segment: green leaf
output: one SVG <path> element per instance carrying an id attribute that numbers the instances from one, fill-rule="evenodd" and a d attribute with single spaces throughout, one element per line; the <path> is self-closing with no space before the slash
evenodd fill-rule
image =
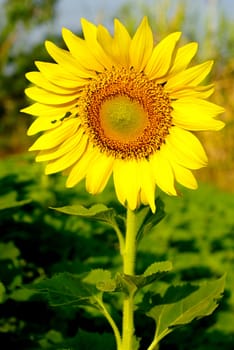
<path id="1" fill-rule="evenodd" d="M 102 291 L 103 292 L 112 292 L 116 291 L 117 285 L 116 281 L 115 280 L 110 278 L 111 279 L 108 279 L 97 282 L 96 286 L 98 290 Z"/>
<path id="2" fill-rule="evenodd" d="M 34 293 L 34 291 L 24 288 L 17 288 L 19 289 L 15 289 L 13 292 L 12 291 L 8 297 L 10 299 L 17 301 L 28 301 Z"/>
<path id="3" fill-rule="evenodd" d="M 195 319 L 210 315 L 218 306 L 218 301 L 221 297 L 224 291 L 225 277 L 225 276 L 215 281 L 208 282 L 205 284 L 195 287 L 198 288 L 186 297 L 171 303 L 167 303 L 160 305 L 153 306 L 146 314 L 155 320 L 157 325 L 155 336 L 156 341 L 157 340 L 156 344 L 163 338 L 172 331 L 174 327 L 184 325 L 189 323 Z"/>
<path id="4" fill-rule="evenodd" d="M 3 303 L 5 300 L 6 289 L 3 283 L 0 281 L 0 303 Z"/>
<path id="5" fill-rule="evenodd" d="M 62 350 L 62 348 L 58 348 L 59 344 L 63 342 L 63 337 L 61 333 L 53 329 L 52 329 L 48 331 L 43 338 L 39 340 L 40 348 L 45 349 L 51 349 L 51 346 L 56 345 L 56 348 L 57 350 L 60 349 Z"/>
<path id="6" fill-rule="evenodd" d="M 142 275 L 135 275 L 117 274 L 116 279 L 116 291 L 122 290 L 121 291 L 129 293 L 129 294 L 134 293 L 138 290 L 152 283 L 163 276 L 172 269 L 172 263 L 169 261 L 166 261 L 162 262 L 156 262 L 149 266 Z"/>
<path id="7" fill-rule="evenodd" d="M 0 210 L 12 209 L 13 208 L 17 207 L 22 206 L 31 202 L 31 200 L 30 199 L 18 201 L 17 198 L 17 193 L 14 191 L 11 192 L 3 196 L 1 196 L 0 201 Z"/>
<path id="8" fill-rule="evenodd" d="M 100 283 L 106 280 L 110 279 L 111 276 L 109 271 L 98 269 L 90 272 L 79 275 L 68 273 L 60 273 L 56 275 L 49 279 L 44 280 L 36 284 L 31 285 L 30 288 L 34 289 L 37 292 L 44 293 L 48 299 L 51 306 L 70 306 L 75 307 L 87 305 L 92 306 L 98 309 L 100 308 L 100 303 L 102 299 L 102 292 L 96 288 L 96 284 Z"/>
<path id="9" fill-rule="evenodd" d="M 140 342 L 141 338 L 137 337 L 136 336 L 135 334 L 133 337 L 132 348 L 132 350 L 139 350 L 140 348 Z"/>
<path id="10" fill-rule="evenodd" d="M 134 280 L 134 277 L 136 276 L 132 276 L 120 273 L 117 273 L 115 278 L 116 280 L 116 284 L 117 286 L 116 291 L 120 291 L 132 296 L 136 293 L 137 289 L 137 286 Z"/>
<path id="11" fill-rule="evenodd" d="M 99 269 L 94 269 L 96 270 L 92 270 L 83 280 L 84 282 L 94 284 L 97 289 L 102 292 L 112 292 L 115 290 L 116 286 L 115 279 L 114 281 L 111 277 L 111 272 L 107 270 Z"/>
<path id="12" fill-rule="evenodd" d="M 136 215 L 137 217 L 138 223 L 137 221 L 138 228 L 138 232 L 137 239 L 139 240 L 143 236 L 150 232 L 152 228 L 156 226 L 165 216 L 164 205 L 163 201 L 158 197 L 156 200 L 156 212 L 152 213 L 150 209 L 147 207 L 145 207 L 139 210 Z"/>
<path id="13" fill-rule="evenodd" d="M 14 261 L 19 257 L 20 253 L 19 249 L 16 247 L 12 241 L 5 243 L 0 243 L 0 260 L 9 260 L 7 259 Z"/>
<path id="14" fill-rule="evenodd" d="M 159 274 L 171 271 L 172 269 L 172 263 L 169 261 L 164 261 L 160 262 L 156 262 L 152 264 L 145 270 L 144 275 L 146 277 L 147 277 Z"/>
<path id="15" fill-rule="evenodd" d="M 110 224 L 110 225 L 115 227 L 117 225 L 115 220 L 116 214 L 114 209 L 113 208 L 109 208 L 103 204 L 96 204 L 88 208 L 87 208 L 81 205 L 76 205 L 66 206 L 58 208 L 51 207 L 51 209 L 53 209 L 57 211 L 65 214 L 77 216 L 83 218 L 88 218 L 94 220 L 101 221 Z"/>

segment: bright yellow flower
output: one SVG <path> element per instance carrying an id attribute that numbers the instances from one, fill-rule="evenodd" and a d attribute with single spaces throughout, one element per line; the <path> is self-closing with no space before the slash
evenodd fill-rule
<path id="1" fill-rule="evenodd" d="M 87 191 L 93 194 L 103 191 L 112 173 L 116 194 L 119 201 L 134 211 L 141 203 L 149 206 L 155 212 L 155 191 L 156 185 L 169 195 L 176 195 L 175 180 L 186 187 L 193 189 L 198 186 L 191 170 L 206 166 L 207 157 L 203 148 L 198 139 L 189 131 L 208 130 L 220 130 L 224 124 L 214 117 L 223 112 L 223 108 L 205 100 L 213 91 L 213 85 L 199 85 L 209 73 L 214 62 L 210 61 L 187 68 L 197 50 L 197 43 L 193 42 L 177 49 L 177 43 L 181 35 L 180 31 L 172 33 L 154 47 L 152 31 L 145 17 L 132 38 L 121 22 L 115 20 L 113 37 L 103 25 L 96 26 L 86 20 L 82 20 L 84 39 L 76 36 L 66 28 L 62 33 L 68 50 L 60 49 L 51 42 L 46 42 L 46 49 L 56 63 L 35 62 L 39 71 L 27 73 L 28 80 L 37 86 L 26 88 L 26 94 L 37 102 L 22 111 L 38 117 L 27 131 L 29 135 L 44 131 L 30 149 L 39 151 L 35 161 L 47 161 L 46 174 L 64 171 L 68 176 L 66 186 L 72 187 L 85 178 Z"/>

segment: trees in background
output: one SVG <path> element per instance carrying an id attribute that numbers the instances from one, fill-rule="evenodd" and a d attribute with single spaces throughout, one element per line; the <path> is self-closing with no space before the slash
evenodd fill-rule
<path id="1" fill-rule="evenodd" d="M 25 103 L 24 89 L 28 83 L 24 77 L 26 72 L 34 69 L 33 61 L 36 59 L 42 59 L 46 54 L 43 44 L 43 40 L 38 44 L 35 40 L 39 33 L 46 33 L 46 25 L 54 21 L 56 14 L 56 4 L 57 0 L 5 0 L 1 6 L 0 19 L 0 156 L 11 153 L 17 153 L 23 151 L 27 145 L 27 139 L 24 135 L 28 123 L 27 118 L 22 118 L 18 110 L 23 107 Z"/>

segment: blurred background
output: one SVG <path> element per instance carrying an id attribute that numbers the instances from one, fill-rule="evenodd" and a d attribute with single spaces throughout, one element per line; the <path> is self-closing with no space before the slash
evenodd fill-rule
<path id="1" fill-rule="evenodd" d="M 5 157 L 13 154 L 25 152 L 33 139 L 26 137 L 26 130 L 32 119 L 28 116 L 19 113 L 19 109 L 23 107 L 28 103 L 24 95 L 24 90 L 28 83 L 24 76 L 26 72 L 35 69 L 34 60 L 50 60 L 44 48 L 44 40 L 49 39 L 64 47 L 61 37 L 61 27 L 67 27 L 76 33 L 80 34 L 80 18 L 84 17 L 95 23 L 102 23 L 112 30 L 112 22 L 114 17 L 119 18 L 127 27 L 132 34 L 144 14 L 148 16 L 155 35 L 155 41 L 159 40 L 170 32 L 179 30 L 183 31 L 182 44 L 195 39 L 199 44 L 199 51 L 194 63 L 209 59 L 215 59 L 215 64 L 210 79 L 216 83 L 216 92 L 212 97 L 212 101 L 225 107 L 227 112 L 221 117 L 226 123 L 226 128 L 219 133 L 202 133 L 201 137 L 204 142 L 210 159 L 209 167 L 199 172 L 199 176 L 203 180 L 213 182 L 223 189 L 233 191 L 234 187 L 233 117 L 234 97 L 234 2 L 230 0 L 140 0 L 122 0 L 116 1 L 95 0 L 43 0 L 39 1 L 33 0 L 0 0 L 0 119 L 0 157 Z"/>

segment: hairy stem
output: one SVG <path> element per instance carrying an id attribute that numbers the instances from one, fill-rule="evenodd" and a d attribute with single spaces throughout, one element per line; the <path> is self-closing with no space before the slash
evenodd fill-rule
<path id="1" fill-rule="evenodd" d="M 136 226 L 136 220 L 135 213 L 129 209 L 127 211 L 126 231 L 125 244 L 125 248 L 123 254 L 123 270 L 124 274 L 129 275 L 134 275 L 135 269 L 136 247 L 136 237 L 137 233 Z M 132 350 L 133 346 L 133 338 L 135 330 L 134 325 L 134 293 L 130 293 L 125 296 L 123 304 L 123 314 L 122 337 L 122 350 Z"/>

